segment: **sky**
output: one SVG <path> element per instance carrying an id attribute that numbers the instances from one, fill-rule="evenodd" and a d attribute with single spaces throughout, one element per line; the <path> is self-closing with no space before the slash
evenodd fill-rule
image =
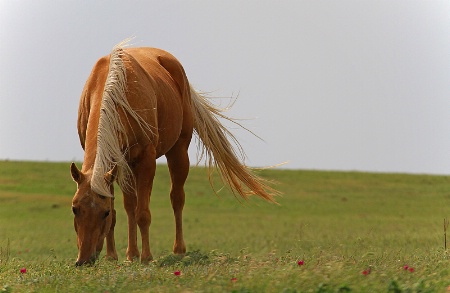
<path id="1" fill-rule="evenodd" d="M 183 65 L 190 81 L 196 88 L 224 99 L 213 99 L 219 105 L 226 106 L 231 97 L 238 97 L 228 115 L 239 119 L 242 124 L 264 140 L 258 139 L 248 132 L 231 126 L 246 152 L 246 165 L 262 167 L 287 162 L 282 168 L 299 169 L 440 174 L 450 175 L 450 1 L 375 1 L 353 0 L 332 1 L 310 0 L 274 1 L 254 0 L 200 1 L 49 1 L 0 1 L 0 160 L 83 161 L 83 151 L 79 142 L 76 125 L 79 98 L 85 82 L 96 60 L 109 53 L 114 45 L 133 35 L 132 45 L 162 48 L 177 57 Z M 196 150 L 194 142 L 190 151 L 191 161 L 196 162 Z"/>

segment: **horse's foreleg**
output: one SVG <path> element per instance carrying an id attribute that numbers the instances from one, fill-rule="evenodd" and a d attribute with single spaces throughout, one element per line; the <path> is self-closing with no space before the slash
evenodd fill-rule
<path id="1" fill-rule="evenodd" d="M 185 201 L 184 185 L 188 175 L 189 169 L 189 159 L 187 151 L 187 146 L 179 141 L 166 155 L 169 169 L 172 183 L 170 194 L 171 203 L 173 208 L 175 220 L 176 228 L 175 243 L 174 241 L 173 252 L 176 254 L 183 254 L 186 252 L 186 248 L 183 236 L 182 219 L 182 214 Z"/>
<path id="2" fill-rule="evenodd" d="M 156 169 L 156 154 L 154 148 L 149 147 L 147 151 L 143 154 L 133 170 L 135 175 L 137 196 L 136 217 L 136 221 L 141 233 L 142 243 L 141 263 L 146 263 L 153 259 L 150 249 L 149 238 L 149 229 L 151 222 L 151 215 L 149 206 L 152 187 Z"/>
<path id="3" fill-rule="evenodd" d="M 111 226 L 106 238 L 106 247 L 107 245 L 106 257 L 113 260 L 118 260 L 118 258 L 115 246 L 114 231 L 115 226 L 116 222 L 116 212 L 114 208 L 114 200 L 112 200 L 111 209 L 112 217 L 112 221 Z"/>
<path id="4" fill-rule="evenodd" d="M 131 191 L 132 192 L 124 192 L 124 206 L 127 213 L 128 223 L 128 245 L 126 253 L 127 260 L 132 261 L 140 256 L 137 244 L 137 227 L 136 218 L 135 211 L 136 213 L 137 200 L 135 192 Z"/>

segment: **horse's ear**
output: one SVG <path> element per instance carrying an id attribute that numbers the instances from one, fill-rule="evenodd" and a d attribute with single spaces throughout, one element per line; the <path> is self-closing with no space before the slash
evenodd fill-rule
<path id="1" fill-rule="evenodd" d="M 70 170 L 71 168 L 71 174 L 74 181 L 79 184 L 82 180 L 83 179 L 83 175 L 76 166 L 75 163 L 72 162 L 71 165 Z"/>
<path id="2" fill-rule="evenodd" d="M 105 173 L 104 178 L 109 187 L 110 186 L 111 186 L 114 182 L 117 176 L 118 169 L 116 164 L 112 170 L 108 171 L 110 172 Z"/>

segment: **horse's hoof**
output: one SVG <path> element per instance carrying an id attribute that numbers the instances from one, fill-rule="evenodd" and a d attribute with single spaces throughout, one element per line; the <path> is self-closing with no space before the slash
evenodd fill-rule
<path id="1" fill-rule="evenodd" d="M 141 263 L 145 265 L 149 264 L 152 260 L 153 262 L 153 258 L 151 254 L 150 256 L 146 257 L 142 257 L 141 255 Z"/>
<path id="2" fill-rule="evenodd" d="M 118 261 L 118 259 L 117 255 L 110 256 L 106 255 L 105 258 L 105 260 L 113 262 L 114 261 Z"/>

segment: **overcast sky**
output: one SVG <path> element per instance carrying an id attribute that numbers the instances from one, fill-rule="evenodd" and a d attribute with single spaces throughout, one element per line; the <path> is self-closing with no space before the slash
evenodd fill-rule
<path id="1" fill-rule="evenodd" d="M 190 81 L 196 88 L 221 96 L 240 96 L 228 115 L 238 118 L 251 118 L 241 122 L 265 140 L 259 140 L 244 131 L 234 130 L 247 152 L 247 165 L 264 166 L 290 161 L 283 168 L 450 174 L 450 1 L 317 1 L 97 1 L 0 1 L 0 159 L 22 160 L 81 161 L 83 156 L 76 129 L 77 109 L 82 88 L 96 60 L 109 53 L 114 45 L 131 35 L 135 46 L 159 47 L 173 53 L 184 66 Z M 195 162 L 195 146 L 190 151 Z"/>

